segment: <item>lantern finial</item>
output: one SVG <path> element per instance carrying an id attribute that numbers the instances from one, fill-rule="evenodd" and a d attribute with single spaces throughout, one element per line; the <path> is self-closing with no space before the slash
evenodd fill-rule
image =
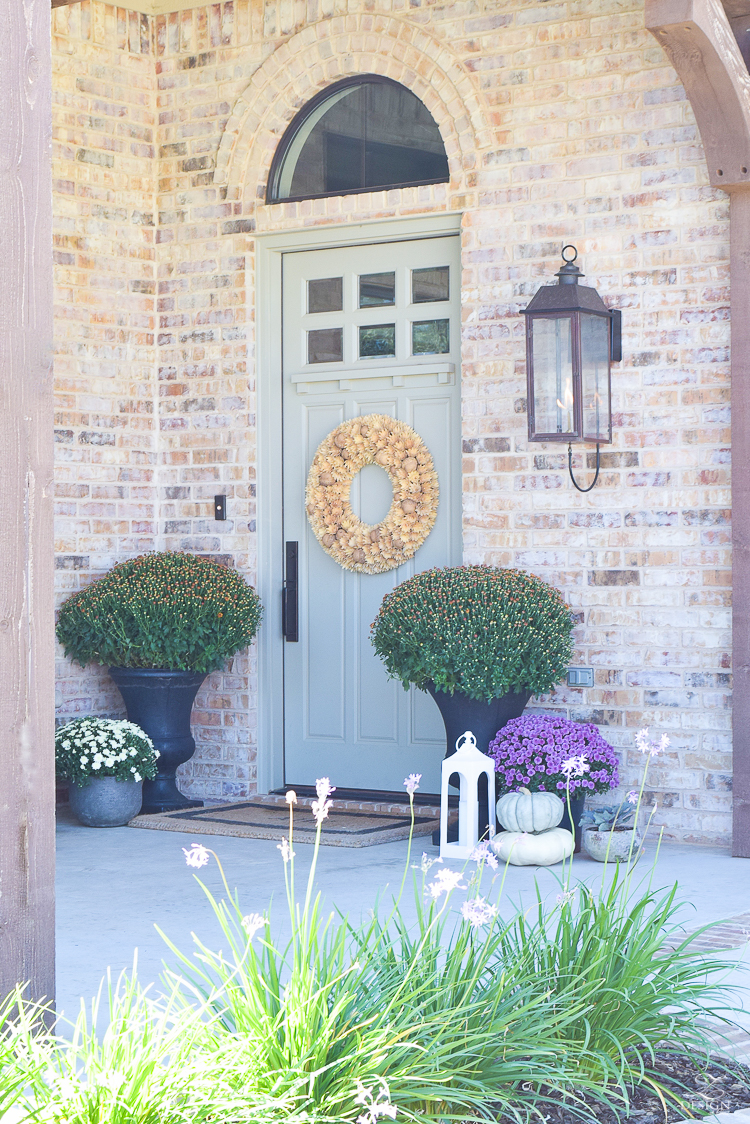
<path id="1" fill-rule="evenodd" d="M 584 276 L 583 272 L 575 265 L 578 255 L 576 247 L 570 243 L 562 248 L 561 254 L 564 264 L 556 274 L 559 279 L 559 284 L 577 284 L 579 279 Z M 566 257 L 566 251 L 572 251 L 573 257 Z"/>

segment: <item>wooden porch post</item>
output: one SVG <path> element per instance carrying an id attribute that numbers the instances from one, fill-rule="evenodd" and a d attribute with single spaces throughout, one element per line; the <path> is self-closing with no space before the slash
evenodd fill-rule
<path id="1" fill-rule="evenodd" d="M 0 708 L 0 999 L 21 982 L 29 982 L 29 996 L 54 1000 L 54 771 L 53 738 L 54 691 L 52 591 L 53 557 L 51 495 L 52 473 L 52 270 L 50 150 L 51 88 L 50 0 L 0 0 L 0 365 Z"/>
<path id="2" fill-rule="evenodd" d="M 731 432 L 732 436 L 733 613 L 733 799 L 734 808 L 733 855 L 750 858 L 750 191 L 738 191 L 731 194 L 730 247 L 732 418 Z"/>

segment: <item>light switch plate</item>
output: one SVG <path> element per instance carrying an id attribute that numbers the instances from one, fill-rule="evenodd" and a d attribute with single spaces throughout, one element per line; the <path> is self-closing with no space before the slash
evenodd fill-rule
<path id="1" fill-rule="evenodd" d="M 594 687 L 594 668 L 569 668 L 567 674 L 567 685 L 577 687 Z"/>

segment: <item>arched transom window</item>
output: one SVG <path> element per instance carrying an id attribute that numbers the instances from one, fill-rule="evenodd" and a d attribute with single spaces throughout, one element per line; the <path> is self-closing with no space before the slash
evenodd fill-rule
<path id="1" fill-rule="evenodd" d="M 365 75 L 343 81 L 325 90 L 300 111 L 284 134 L 274 159 L 269 180 L 267 202 L 274 202 L 363 192 L 378 189 L 446 182 L 449 178 L 448 160 L 438 127 L 423 103 L 405 87 L 394 81 L 375 75 Z"/>

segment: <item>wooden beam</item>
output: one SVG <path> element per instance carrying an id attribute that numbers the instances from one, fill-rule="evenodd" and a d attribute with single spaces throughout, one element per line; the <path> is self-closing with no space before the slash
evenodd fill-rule
<path id="1" fill-rule="evenodd" d="M 28 983 L 31 998 L 54 1000 L 54 764 L 52 484 L 52 259 L 50 137 L 51 129 L 51 89 L 50 6 L 48 0 L 0 0 L 0 32 L 3 44 L 3 64 L 0 70 L 0 260 L 0 526 L 3 535 L 0 561 L 0 995 L 8 995 L 17 983 Z"/>
<path id="2" fill-rule="evenodd" d="M 744 17 L 750 15 L 750 0 L 723 0 L 723 5 L 730 22 L 734 19 Z"/>
<path id="3" fill-rule="evenodd" d="M 205 7 L 213 0 L 106 0 L 107 3 L 112 3 L 126 10 L 148 15 L 157 15 L 173 13 Z M 51 0 L 51 8 L 65 6 L 80 2 L 80 0 Z"/>
<path id="4" fill-rule="evenodd" d="M 645 0 L 645 23 L 667 54 L 685 89 L 700 131 L 711 185 L 728 191 L 750 188 L 750 76 L 736 38 L 720 0 Z"/>

